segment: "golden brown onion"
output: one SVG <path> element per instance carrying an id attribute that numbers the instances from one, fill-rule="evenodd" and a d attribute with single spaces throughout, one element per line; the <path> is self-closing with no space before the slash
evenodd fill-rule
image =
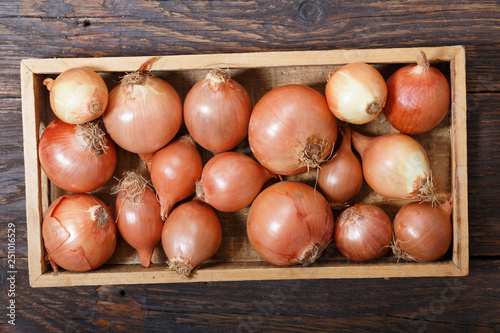
<path id="1" fill-rule="evenodd" d="M 286 266 L 297 264 L 307 265 L 313 263 L 320 255 L 331 239 L 334 228 L 334 221 L 332 212 L 327 200 L 317 191 L 304 183 L 289 181 L 284 181 L 270 186 L 259 194 L 251 206 L 247 221 L 247 233 L 250 243 L 255 251 L 265 260 L 275 265 Z"/>
<path id="2" fill-rule="evenodd" d="M 421 203 L 413 202 L 406 205 L 400 209 L 394 220 L 394 234 L 395 238 L 394 251 L 397 256 L 404 259 L 428 262 L 438 260 L 446 253 L 450 246 L 452 238 L 452 227 L 450 219 L 451 213 L 453 207 L 451 199 L 440 205 L 436 205 L 426 202 Z"/>
<path id="3" fill-rule="evenodd" d="M 251 110 L 251 103 L 247 92 L 243 86 L 231 78 L 226 70 L 217 69 L 209 72 L 204 79 L 195 84 L 187 94 L 184 105 L 184 120 L 187 128 L 190 134 L 200 146 L 215 153 L 227 151 L 235 147 L 247 136 L 248 130 L 248 126 Z"/>
<path id="4" fill-rule="evenodd" d="M 276 176 L 251 158 L 241 153 L 235 152 L 224 152 L 215 156 L 207 162 L 202 171 L 202 175 L 200 180 L 196 182 L 196 190 L 198 199 L 205 202 L 220 211 L 227 212 L 233 212 L 246 207 L 253 201 L 260 191 L 266 181 Z"/>
<path id="5" fill-rule="evenodd" d="M 195 268 L 210 258 L 216 253 L 220 246 L 222 241 L 222 230 L 220 222 L 215 212 L 206 204 L 197 200 L 193 200 L 183 204 L 174 209 L 165 222 L 162 232 L 162 246 L 168 258 L 169 269 L 176 272 L 185 278 L 190 276 Z"/>
<path id="6" fill-rule="evenodd" d="M 92 270 L 104 264 L 113 254 L 116 244 L 116 227 L 110 210 L 100 199 L 88 194 L 67 194 L 56 199 L 49 207 L 44 216 L 42 228 L 42 235 L 48 258 L 55 272 L 59 271 L 58 266 L 70 271 L 81 272 Z"/>
<path id="7" fill-rule="evenodd" d="M 174 88 L 167 82 L 157 77 L 152 76 L 149 72 L 155 58 L 151 58 L 135 72 L 128 74 L 122 79 L 121 83 L 112 89 L 109 96 L 109 103 L 103 119 L 107 131 L 116 144 L 128 151 L 140 154 L 146 154 L 155 152 L 172 140 L 180 128 L 182 120 L 182 104 L 179 96 Z"/>
<path id="8" fill-rule="evenodd" d="M 267 169 L 276 174 L 283 175 L 296 175 L 317 167 L 329 157 L 333 149 L 337 136 L 337 121 L 329 110 L 324 95 L 306 86 L 290 84 L 276 88 L 267 93 L 257 102 L 251 115 L 248 135 L 251 149 L 258 161 Z"/>

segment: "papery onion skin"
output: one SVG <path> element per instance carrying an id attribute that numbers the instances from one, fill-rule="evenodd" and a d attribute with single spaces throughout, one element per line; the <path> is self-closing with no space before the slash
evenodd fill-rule
<path id="1" fill-rule="evenodd" d="M 366 181 L 373 190 L 381 195 L 391 198 L 407 198 L 423 200 L 434 200 L 435 186 L 433 180 L 428 158 L 424 149 L 416 140 L 405 134 L 390 134 L 374 137 L 369 137 L 353 131 L 352 136 L 354 146 L 361 156 L 362 160 L 363 174 Z"/>
<path id="2" fill-rule="evenodd" d="M 445 76 L 436 68 L 429 65 L 425 53 L 421 51 L 417 54 L 417 64 L 408 65 L 399 69 L 389 77 L 387 82 L 388 92 L 388 98 L 384 113 L 391 125 L 402 133 L 411 134 L 419 134 L 430 130 L 438 125 L 448 112 L 450 101 L 450 86 Z"/>
<path id="3" fill-rule="evenodd" d="M 337 136 L 337 121 L 328 108 L 325 97 L 314 89 L 301 85 L 291 84 L 276 88 L 267 93 L 258 101 L 253 110 L 250 119 L 248 136 L 251 149 L 257 160 L 267 169 L 276 174 L 283 175 L 297 175 L 317 167 L 329 157 L 334 147 Z"/>
<path id="4" fill-rule="evenodd" d="M 363 174 L 361 164 L 358 159 L 354 154 L 351 148 L 351 129 L 347 126 L 340 145 L 332 158 L 321 166 L 318 172 L 318 186 L 323 195 L 327 198 L 333 208 L 340 208 L 345 206 L 349 200 L 353 199 L 361 189 L 364 182 Z"/>
<path id="5" fill-rule="evenodd" d="M 219 211 L 228 212 L 235 212 L 248 206 L 255 198 L 259 193 L 262 187 L 266 181 L 276 176 L 251 158 L 239 152 L 224 152 L 216 155 L 206 163 L 202 171 L 202 175 L 200 180 L 196 182 L 196 190 L 198 199 L 208 204 Z"/>
<path id="6" fill-rule="evenodd" d="M 82 124 L 96 119 L 104 113 L 107 107 L 108 101 L 108 89 L 103 79 L 95 72 L 88 68 L 71 68 L 61 73 L 55 80 L 51 79 L 45 79 L 43 83 L 45 84 L 50 92 L 50 103 L 52 110 L 57 117 L 63 121 L 70 124 Z"/>
<path id="7" fill-rule="evenodd" d="M 173 207 L 176 203 L 186 198 L 195 192 L 195 182 L 201 178 L 203 165 L 201 157 L 196 144 L 190 135 L 184 135 L 166 146 L 155 153 L 151 165 L 151 180 L 153 185 L 157 191 L 161 206 L 161 216 L 165 220 Z"/>
<path id="8" fill-rule="evenodd" d="M 348 258 L 354 261 L 364 261 L 376 259 L 382 257 L 388 253 L 393 239 L 392 232 L 392 224 L 390 219 L 382 209 L 374 205 L 362 204 L 357 204 L 344 210 L 337 219 L 335 226 L 334 236 L 334 240 L 341 253 Z"/>
<path id="9" fill-rule="evenodd" d="M 148 267 L 152 264 L 151 260 L 155 247 L 159 243 L 163 226 L 163 221 L 160 214 L 161 210 L 160 204 L 156 197 L 156 193 L 148 186 L 148 182 L 136 172 L 127 172 L 121 180 L 117 190 L 119 191 L 115 204 L 115 219 L 117 228 L 120 234 L 127 243 L 137 250 L 140 256 L 141 263 L 144 267 Z"/>
<path id="10" fill-rule="evenodd" d="M 182 122 L 182 102 L 176 90 L 168 83 L 160 78 L 152 76 L 149 72 L 153 58 L 141 66 L 138 71 L 128 74 L 122 79 L 121 83 L 112 89 L 109 95 L 109 102 L 108 107 L 103 117 L 104 124 L 110 136 L 119 146 L 128 151 L 139 154 L 146 154 L 155 152 L 171 141 L 179 130 Z"/>
<path id="11" fill-rule="evenodd" d="M 40 163 L 48 178 L 56 185 L 64 190 L 77 193 L 90 192 L 104 185 L 112 177 L 117 161 L 117 155 L 115 146 L 111 139 L 100 129 L 97 122 L 92 122 L 79 125 L 68 124 L 59 119 L 54 119 L 45 129 L 40 138 L 38 152 Z"/>
<path id="12" fill-rule="evenodd" d="M 230 150 L 237 146 L 247 136 L 249 119 L 251 112 L 251 102 L 248 94 L 245 88 L 230 77 L 228 72 L 224 70 L 219 69 L 208 72 L 205 78 L 195 84 L 190 90 L 186 96 L 184 104 L 184 120 L 187 130 L 199 145 L 206 149 L 215 153 L 218 153 Z"/>
<path id="13" fill-rule="evenodd" d="M 434 205 L 431 203 L 425 202 L 421 203 L 413 202 L 402 207 L 397 214 L 394 220 L 394 226 L 395 244 L 394 251 L 397 256 L 405 259 L 426 262 L 434 261 L 440 259 L 449 249 L 452 239 L 452 226 L 450 217 L 453 206 L 451 199 L 442 204 Z"/>
<path id="14" fill-rule="evenodd" d="M 334 220 L 332 212 L 327 200 L 318 191 L 303 183 L 291 181 L 284 181 L 270 186 L 260 193 L 252 204 L 247 220 L 247 233 L 250 243 L 255 251 L 265 260 L 274 265 L 287 266 L 298 264 L 308 265 L 314 262 L 331 240 L 334 228 Z"/>
<path id="15" fill-rule="evenodd" d="M 194 268 L 195 268 L 210 258 L 217 252 L 222 242 L 222 228 L 217 214 L 206 204 L 197 200 L 193 200 L 182 204 L 173 210 L 165 222 L 162 232 L 162 246 L 168 258 L 169 269 L 178 273 L 184 278 L 191 276 Z"/>
<path id="16" fill-rule="evenodd" d="M 89 194 L 68 194 L 60 197 L 51 204 L 44 216 L 42 227 L 42 235 L 49 260 L 55 272 L 59 271 L 58 266 L 70 271 L 81 272 L 92 270 L 104 264 L 112 255 L 116 246 L 116 229 L 112 214 L 106 204 L 99 199 Z"/>
<path id="17" fill-rule="evenodd" d="M 378 116 L 386 104 L 387 96 L 387 87 L 383 77 L 373 66 L 360 62 L 345 65 L 329 75 L 325 90 L 325 95 L 330 109 L 337 118 L 343 121 L 354 124 L 364 124 L 370 122 Z"/>

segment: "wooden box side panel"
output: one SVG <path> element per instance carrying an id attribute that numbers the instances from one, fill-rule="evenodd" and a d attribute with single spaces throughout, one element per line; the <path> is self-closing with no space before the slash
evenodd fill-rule
<path id="1" fill-rule="evenodd" d="M 462 271 L 463 275 L 467 275 L 469 271 L 469 247 L 468 224 L 468 201 L 467 156 L 466 104 L 466 83 L 465 50 L 462 46 L 450 63 L 451 69 L 452 102 L 451 137 L 452 147 L 451 164 L 452 196 L 454 201 L 453 224 L 454 243 L 453 244 L 453 261 Z"/>
<path id="2" fill-rule="evenodd" d="M 110 82 L 118 73 L 136 70 L 149 57 L 132 57 L 126 58 L 53 59 L 23 60 L 22 70 L 30 73 L 23 78 L 23 120 L 25 142 L 26 172 L 28 236 L 30 267 L 30 283 L 35 286 L 74 285 L 130 283 L 160 283 L 181 282 L 165 273 L 165 257 L 159 245 L 152 260 L 157 264 L 154 269 L 144 270 L 138 263 L 138 257 L 129 245 L 122 243 L 108 265 L 99 270 L 83 274 L 64 273 L 58 277 L 47 271 L 40 226 L 43 215 L 50 201 L 63 193 L 48 181 L 37 160 L 37 147 L 40 130 L 53 117 L 47 105 L 47 93 L 39 78 L 49 75 L 55 75 L 70 67 L 86 66 L 110 76 Z M 287 269 L 262 265 L 256 271 L 251 265 L 258 264 L 261 260 L 246 243 L 242 245 L 237 239 L 244 239 L 237 233 L 224 244 L 224 250 L 210 262 L 207 271 L 200 269 L 196 279 L 186 281 L 221 281 L 304 278 L 347 278 L 465 275 L 464 268 L 468 263 L 467 216 L 466 168 L 458 173 L 465 174 L 465 183 L 457 182 L 453 172 L 456 165 L 462 165 L 461 154 L 450 142 L 457 142 L 454 137 L 465 137 L 465 128 L 450 131 L 450 123 L 454 126 L 461 121 L 465 124 L 465 100 L 463 105 L 464 119 L 455 121 L 456 102 L 465 99 L 465 63 L 457 63 L 456 56 L 464 49 L 459 47 L 422 48 L 427 54 L 429 61 L 450 62 L 452 87 L 462 80 L 463 87 L 458 89 L 452 88 L 453 94 L 452 114 L 441 127 L 428 137 L 423 136 L 424 144 L 434 150 L 433 139 L 447 140 L 448 148 L 435 153 L 434 165 L 450 165 L 444 174 L 454 181 L 447 180 L 448 184 L 441 184 L 439 200 L 447 199 L 446 193 L 461 197 L 455 203 L 454 210 L 461 214 L 454 214 L 454 237 L 452 261 L 440 261 L 429 271 L 429 267 L 419 264 L 412 266 L 394 266 L 394 262 L 382 262 L 366 263 L 349 271 L 347 262 L 334 255 L 319 266 L 309 267 L 300 273 L 294 268 L 288 273 Z M 152 71 L 171 72 L 171 79 L 180 78 L 183 94 L 207 68 L 222 67 L 235 70 L 242 77 L 253 77 L 253 73 L 272 73 L 267 78 L 271 78 L 274 84 L 280 84 L 284 78 L 291 80 L 312 80 L 307 82 L 321 90 L 317 76 L 325 80 L 327 71 L 349 62 L 364 61 L 382 66 L 414 62 L 416 52 L 421 48 L 399 49 L 310 51 L 160 57 L 154 64 Z M 397 207 L 402 205 L 404 201 L 388 201 L 370 193 L 362 199 L 367 202 L 378 202 L 394 214 Z M 125 153 L 125 167 L 138 167 L 137 160 L 133 160 Z M 374 275 L 373 267 L 386 270 L 384 274 Z M 291 73 L 281 73 L 279 67 L 290 67 Z M 254 101 L 262 93 L 253 87 Z M 315 173 L 311 172 L 305 179 L 313 182 Z M 307 66 L 312 66 L 313 76 L 308 76 Z M 454 74 L 463 65 L 463 76 Z M 135 278 L 123 277 L 125 271 Z M 463 209 L 465 201 L 465 215 L 461 213 Z M 369 134 L 377 134 L 375 126 L 374 132 Z"/>

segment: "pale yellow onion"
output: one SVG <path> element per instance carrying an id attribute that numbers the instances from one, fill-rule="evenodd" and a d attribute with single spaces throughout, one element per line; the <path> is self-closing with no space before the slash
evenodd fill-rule
<path id="1" fill-rule="evenodd" d="M 103 114 L 106 109 L 108 102 L 108 89 L 103 79 L 95 72 L 88 68 L 71 68 L 61 73 L 55 80 L 48 78 L 43 81 L 50 93 L 50 103 L 52 110 L 57 117 L 63 121 L 70 124 L 82 124 L 96 119 Z"/>
<path id="2" fill-rule="evenodd" d="M 128 151 L 140 154 L 154 153 L 172 140 L 180 128 L 182 121 L 182 104 L 179 96 L 174 88 L 167 82 L 157 77 L 152 76 L 149 72 L 155 57 L 145 63 L 135 72 L 126 75 L 119 84 L 110 91 L 108 107 L 103 117 L 104 124 L 108 133 L 116 144 Z"/>
<path id="3" fill-rule="evenodd" d="M 201 179 L 197 181 L 196 186 L 197 198 L 207 203 L 219 211 L 230 212 L 236 211 L 248 206 L 255 198 L 259 193 L 265 182 L 271 178 L 276 176 L 250 157 L 238 152 L 224 152 L 216 155 L 206 163 L 202 171 Z"/>
<path id="4" fill-rule="evenodd" d="M 352 138 L 354 146 L 361 156 L 364 177 L 369 186 L 376 192 L 384 196 L 391 198 L 411 198 L 423 200 L 434 199 L 434 184 L 428 158 L 424 149 L 416 140 L 405 134 L 391 134 L 374 137 L 369 137 L 353 131 Z"/>
<path id="5" fill-rule="evenodd" d="M 387 87 L 384 79 L 380 73 L 373 67 L 365 63 L 358 62 L 346 65 L 334 72 L 330 74 L 325 90 L 325 95 L 330 109 L 337 118 L 343 121 L 354 124 L 364 124 L 370 122 L 378 116 L 386 104 L 387 96 Z"/>

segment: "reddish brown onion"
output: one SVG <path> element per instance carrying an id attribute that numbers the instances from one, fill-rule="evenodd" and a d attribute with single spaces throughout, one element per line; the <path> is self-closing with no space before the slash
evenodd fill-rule
<path id="1" fill-rule="evenodd" d="M 351 129 L 347 126 L 344 133 L 340 147 L 334 154 L 333 158 L 322 165 L 318 172 L 318 185 L 320 190 L 334 208 L 341 208 L 359 192 L 362 186 L 364 181 L 361 164 L 358 159 L 354 154 L 351 148 Z"/>
<path id="2" fill-rule="evenodd" d="M 289 181 L 284 181 L 270 186 L 260 193 L 251 206 L 247 221 L 247 233 L 250 243 L 255 251 L 265 260 L 276 265 L 287 266 L 297 264 L 307 265 L 313 263 L 320 255 L 331 239 L 334 228 L 334 221 L 332 212 L 327 200 L 317 191 L 304 183 Z"/>
<path id="3" fill-rule="evenodd" d="M 385 212 L 377 206 L 365 204 L 357 204 L 344 210 L 338 218 L 335 225 L 334 240 L 341 253 L 348 258 L 355 261 L 366 261 L 382 257 L 389 251 L 392 239 L 392 224 L 389 218 Z"/>
<path id="4" fill-rule="evenodd" d="M 122 148 L 133 153 L 144 154 L 155 152 L 172 140 L 180 128 L 182 121 L 182 104 L 179 96 L 174 88 L 167 82 L 150 74 L 151 67 L 156 58 L 152 58 L 146 62 L 135 72 L 126 75 L 119 84 L 110 91 L 108 107 L 103 117 L 104 124 L 111 138 Z"/>
<path id="5" fill-rule="evenodd" d="M 157 191 L 161 206 L 161 216 L 165 220 L 175 203 L 179 202 L 195 192 L 195 184 L 197 180 L 201 178 L 202 168 L 202 159 L 195 143 L 191 136 L 185 135 L 170 143 L 165 147 L 155 153 L 151 165 L 151 180 L 153 185 Z"/>
<path id="6" fill-rule="evenodd" d="M 453 207 L 451 199 L 440 205 L 436 205 L 426 202 L 419 203 L 415 202 L 410 203 L 401 208 L 394 220 L 394 228 L 395 242 L 393 250 L 397 256 L 404 259 L 428 262 L 438 260 L 446 253 L 450 246 L 452 238 L 452 227 L 450 219 L 451 213 Z"/>
<path id="7" fill-rule="evenodd" d="M 169 269 L 178 273 L 185 278 L 191 276 L 193 269 L 210 258 L 216 253 L 220 246 L 222 241 L 222 230 L 220 222 L 217 215 L 208 205 L 197 200 L 193 200 L 183 204 L 174 209 L 165 222 L 162 232 L 162 246 L 168 258 Z"/>
<path id="8" fill-rule="evenodd" d="M 113 254 L 116 244 L 116 227 L 110 210 L 100 199 L 88 194 L 67 194 L 56 199 L 49 207 L 44 216 L 42 228 L 42 235 L 48 258 L 55 272 L 59 271 L 58 266 L 70 271 L 81 272 L 92 270 L 104 264 Z"/>
<path id="9" fill-rule="evenodd" d="M 209 72 L 204 79 L 195 84 L 187 94 L 184 105 L 184 120 L 187 128 L 190 134 L 200 146 L 215 153 L 227 151 L 235 147 L 247 136 L 248 130 L 248 126 L 251 110 L 251 103 L 247 92 L 244 87 L 230 77 L 228 72 L 224 70 L 218 69 Z"/>
<path id="10" fill-rule="evenodd" d="M 447 112 L 450 104 L 450 89 L 449 84 L 445 76 L 436 68 L 429 65 L 426 55 L 422 50 L 417 53 L 417 64 L 408 65 L 399 69 L 391 75 L 387 82 L 388 92 L 388 99 L 384 112 L 388 120 L 392 126 L 401 132 L 409 134 L 416 134 L 426 132 L 433 128 L 443 119 Z"/>
<path id="11" fill-rule="evenodd" d="M 45 129 L 41 136 L 39 144 L 39 158 L 41 166 L 49 179 L 61 189 L 71 192 L 80 193 L 93 191 L 106 183 L 112 176 L 116 166 L 117 160 L 115 145 L 110 139 L 99 127 L 97 121 L 79 125 L 68 124 L 59 119 L 55 119 Z"/>
<path id="12" fill-rule="evenodd" d="M 225 212 L 233 212 L 246 207 L 253 201 L 260 191 L 265 182 L 271 178 L 276 176 L 251 158 L 241 153 L 235 152 L 224 152 L 215 156 L 207 162 L 202 171 L 202 175 L 200 180 L 196 182 L 196 186 L 197 198 L 207 203 L 216 209 Z"/>
<path id="13" fill-rule="evenodd" d="M 328 108 L 325 97 L 314 89 L 300 85 L 291 84 L 276 88 L 267 93 L 257 102 L 251 115 L 248 135 L 251 149 L 258 161 L 267 169 L 277 174 L 284 175 L 296 175 L 317 167 L 329 157 L 334 147 L 337 136 L 337 121 Z"/>
<path id="14" fill-rule="evenodd" d="M 148 185 L 148 181 L 139 174 L 135 172 L 130 171 L 125 173 L 116 190 L 118 194 L 115 207 L 115 218 L 118 230 L 121 235 L 126 242 L 138 251 L 142 265 L 145 267 L 150 267 L 153 251 L 160 240 L 163 226 L 163 221 L 160 213 L 161 209 L 155 193 Z"/>

